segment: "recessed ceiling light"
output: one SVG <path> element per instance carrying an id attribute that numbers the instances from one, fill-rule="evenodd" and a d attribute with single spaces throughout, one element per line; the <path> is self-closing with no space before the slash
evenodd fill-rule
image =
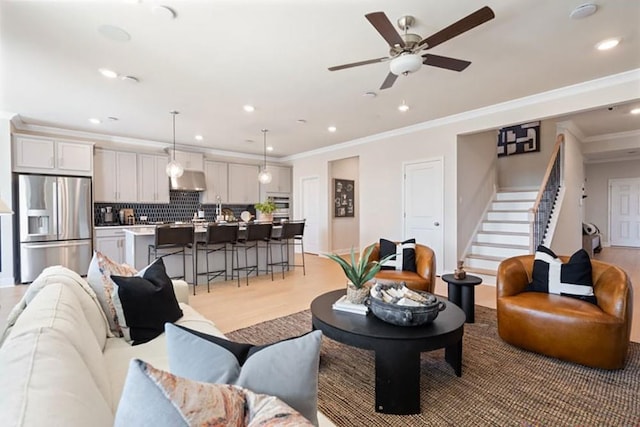
<path id="1" fill-rule="evenodd" d="M 587 17 L 593 15 L 597 10 L 597 5 L 589 3 L 587 3 L 576 7 L 576 8 L 571 11 L 570 16 L 571 19 L 579 19 Z"/>
<path id="2" fill-rule="evenodd" d="M 111 25 L 102 25 L 98 27 L 98 31 L 101 35 L 110 40 L 115 41 L 121 42 L 125 42 L 130 41 L 131 37 L 129 33 L 123 29 L 119 27 Z"/>
<path id="3" fill-rule="evenodd" d="M 251 112 L 255 111 L 255 107 L 251 105 L 244 105 L 243 108 L 245 112 Z"/>
<path id="4" fill-rule="evenodd" d="M 128 76 L 120 76 L 120 79 L 127 82 L 132 83 L 138 83 L 139 81 L 138 77 L 126 75 Z"/>
<path id="5" fill-rule="evenodd" d="M 113 116 L 111 116 L 107 117 L 108 120 L 112 121 L 116 121 L 120 120 L 118 118 Z"/>
<path id="6" fill-rule="evenodd" d="M 254 143 L 255 141 L 251 139 L 245 139 L 245 141 L 243 142 L 248 143 Z"/>
<path id="7" fill-rule="evenodd" d="M 398 110 L 404 113 L 405 112 L 406 112 L 411 108 L 403 101 L 401 105 L 398 106 Z"/>
<path id="8" fill-rule="evenodd" d="M 640 114 L 640 108 L 635 108 L 631 110 L 630 113 L 636 115 Z"/>
<path id="9" fill-rule="evenodd" d="M 101 122 L 101 120 L 97 118 L 89 118 L 89 122 L 91 122 L 93 124 L 100 124 Z"/>
<path id="10" fill-rule="evenodd" d="M 376 93 L 372 91 L 370 91 L 363 93 L 364 98 L 365 97 L 374 98 L 378 95 Z"/>
<path id="11" fill-rule="evenodd" d="M 195 139 L 199 141 L 202 141 L 204 139 L 202 135 L 195 135 Z"/>
<path id="12" fill-rule="evenodd" d="M 615 47 L 620 43 L 620 39 L 618 38 L 610 38 L 612 39 L 607 39 L 600 42 L 595 47 L 599 50 L 607 50 L 611 49 Z"/>
<path id="13" fill-rule="evenodd" d="M 271 152 L 272 150 L 273 152 L 274 148 L 273 146 L 268 146 L 267 145 L 266 150 Z"/>
<path id="14" fill-rule="evenodd" d="M 105 77 L 110 78 L 117 78 L 118 76 L 118 75 L 115 71 L 108 69 L 104 68 L 100 68 L 98 71 Z"/>
<path id="15" fill-rule="evenodd" d="M 334 126 L 329 126 L 328 129 L 329 132 L 333 132 L 332 133 L 337 131 L 337 128 Z"/>
<path id="16" fill-rule="evenodd" d="M 166 6 L 160 5 L 156 5 L 151 8 L 151 10 L 153 15 L 167 20 L 171 20 L 176 18 L 176 14 L 174 10 Z"/>
<path id="17" fill-rule="evenodd" d="M 305 124 L 308 122 L 304 119 L 298 119 L 296 122 L 299 124 Z"/>

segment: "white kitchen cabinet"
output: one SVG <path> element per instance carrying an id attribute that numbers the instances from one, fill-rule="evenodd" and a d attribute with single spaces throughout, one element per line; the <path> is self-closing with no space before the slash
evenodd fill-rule
<path id="1" fill-rule="evenodd" d="M 95 168 L 94 179 L 94 202 L 138 202 L 137 193 L 137 160 L 136 153 L 123 152 L 107 150 L 96 150 L 94 161 Z"/>
<path id="2" fill-rule="evenodd" d="M 14 163 L 14 172 L 29 172 L 55 174 L 69 174 L 91 176 L 93 171 L 93 144 L 89 143 L 59 141 L 49 138 L 44 138 L 21 136 L 16 136 L 13 141 Z"/>
<path id="3" fill-rule="evenodd" d="M 216 204 L 218 195 L 223 203 L 227 203 L 229 199 L 228 194 L 228 167 L 227 163 L 208 160 L 204 162 L 204 170 L 207 190 L 203 193 L 203 203 Z"/>
<path id="4" fill-rule="evenodd" d="M 163 156 L 148 154 L 138 154 L 138 200 L 142 203 L 169 203 L 170 199 L 169 192 L 169 180 L 166 174 L 166 166 L 169 160 L 167 156 Z"/>
<path id="5" fill-rule="evenodd" d="M 204 157 L 203 153 L 181 151 L 175 150 L 175 159 L 182 165 L 184 169 L 191 170 L 204 171 Z M 172 152 L 170 149 L 170 156 Z"/>
<path id="6" fill-rule="evenodd" d="M 261 185 L 261 192 L 262 198 L 265 198 L 267 193 L 291 193 L 292 189 L 291 180 L 291 167 L 275 166 L 268 166 L 267 170 L 271 172 L 272 176 L 272 181 L 268 184 Z"/>
<path id="7" fill-rule="evenodd" d="M 110 258 L 115 262 L 120 264 L 125 262 L 125 234 L 124 229 L 119 227 L 112 229 L 96 229 L 94 234 L 95 236 L 95 249 Z"/>
<path id="8" fill-rule="evenodd" d="M 229 198 L 228 203 L 245 204 L 252 204 L 259 201 L 259 183 L 257 178 L 258 172 L 258 167 L 254 165 L 237 164 L 231 163 L 228 164 L 229 192 Z"/>

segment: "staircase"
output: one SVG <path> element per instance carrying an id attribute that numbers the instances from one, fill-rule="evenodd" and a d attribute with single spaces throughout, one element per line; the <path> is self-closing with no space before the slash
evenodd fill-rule
<path id="1" fill-rule="evenodd" d="M 497 269 L 501 261 L 507 258 L 530 253 L 530 235 L 531 225 L 529 219 L 529 209 L 533 207 L 537 195 L 537 191 L 510 191 L 508 192 L 498 192 L 478 231 L 464 262 L 466 271 L 483 278 L 483 283 L 495 285 Z"/>

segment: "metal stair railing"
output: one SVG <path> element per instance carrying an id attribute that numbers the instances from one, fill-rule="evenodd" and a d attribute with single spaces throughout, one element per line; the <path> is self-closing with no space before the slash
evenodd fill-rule
<path id="1" fill-rule="evenodd" d="M 556 139 L 556 143 L 548 165 L 534 205 L 530 210 L 530 247 L 531 253 L 534 253 L 537 247 L 543 242 L 557 195 L 563 180 L 562 165 L 564 134 L 559 134 Z"/>

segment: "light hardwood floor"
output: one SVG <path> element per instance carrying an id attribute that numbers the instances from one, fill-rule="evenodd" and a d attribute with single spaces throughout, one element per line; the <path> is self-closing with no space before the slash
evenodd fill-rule
<path id="1" fill-rule="evenodd" d="M 329 259 L 312 255 L 306 255 L 306 276 L 300 267 L 285 273 L 285 279 L 276 271 L 273 282 L 270 275 L 262 275 L 258 277 L 250 277 L 249 286 L 242 279 L 238 288 L 236 281 L 217 282 L 211 283 L 211 292 L 207 293 L 206 285 L 199 285 L 196 290 L 196 296 L 190 295 L 190 303 L 195 309 L 214 322 L 223 333 L 228 332 L 264 321 L 294 313 L 308 308 L 313 299 L 324 292 L 345 287 L 344 275 L 338 265 Z M 632 283 L 640 284 L 640 249 L 604 248 L 595 258 L 621 266 L 630 276 Z M 0 327 L 3 327 L 10 310 L 23 294 L 27 286 L 16 286 L 8 288 L 0 288 Z M 476 303 L 488 307 L 495 308 L 495 286 L 479 285 L 476 289 Z M 631 337 L 632 341 L 640 342 L 640 290 L 634 293 L 634 305 L 636 309 L 634 314 Z M 435 294 L 446 296 L 446 284 L 438 277 Z"/>

